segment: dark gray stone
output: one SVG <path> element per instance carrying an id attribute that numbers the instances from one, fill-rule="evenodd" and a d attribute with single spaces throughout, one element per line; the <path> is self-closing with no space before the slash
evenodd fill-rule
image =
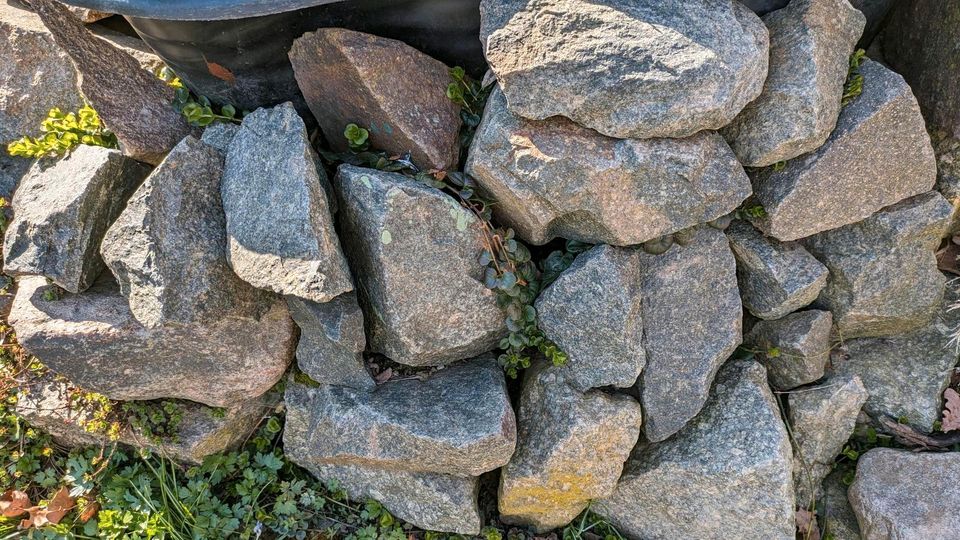
<path id="1" fill-rule="evenodd" d="M 767 216 L 755 222 L 766 233 L 781 240 L 794 240 L 863 220 L 882 208 L 933 188 L 936 177 L 935 157 L 916 99 L 902 77 L 876 62 L 866 61 L 859 68 L 864 78 L 862 95 L 842 109 L 835 129 L 824 145 L 815 151 L 789 161 L 781 171 L 767 168 L 752 173 L 754 192 Z M 864 186 L 870 186 L 869 194 L 864 191 Z"/>
<path id="2" fill-rule="evenodd" d="M 937 158 L 938 175 L 935 189 L 942 194 L 955 209 L 960 208 L 960 139 L 951 136 L 943 131 L 937 131 L 932 134 L 934 148 Z M 949 233 L 954 235 L 960 233 L 960 216 L 955 210 Z"/>
<path id="3" fill-rule="evenodd" d="M 859 10 L 865 15 L 866 21 L 865 29 L 857 47 L 867 49 L 874 41 L 874 39 L 884 26 L 889 12 L 894 4 L 898 3 L 898 0 L 850 0 L 851 5 Z"/>
<path id="4" fill-rule="evenodd" d="M 270 109 L 260 109 L 246 116 L 229 146 L 221 190 L 227 225 L 229 263 L 239 277 L 256 287 L 317 302 L 325 302 L 353 289 L 352 279 L 333 226 L 331 206 L 323 187 L 328 181 L 308 138 L 304 123 L 290 102 Z"/>
<path id="5" fill-rule="evenodd" d="M 845 471 L 837 470 L 828 475 L 823 484 L 823 495 L 821 499 L 823 506 L 821 516 L 822 532 L 823 536 L 832 535 L 835 540 L 862 540 L 856 516 L 851 508 L 848 498 L 848 488 L 844 481 Z"/>
<path id="6" fill-rule="evenodd" d="M 352 240 L 345 247 L 358 283 L 358 295 L 364 311 L 370 348 L 400 363 L 417 366 L 440 365 L 481 354 L 495 348 L 506 331 L 503 312 L 497 305 L 494 293 L 483 285 L 483 268 L 477 261 L 485 246 L 481 221 L 447 194 L 402 175 L 344 165 L 340 167 L 335 182 L 340 208 L 338 216 L 341 233 Z"/>
<path id="7" fill-rule="evenodd" d="M 240 131 L 241 127 L 233 123 L 219 122 L 215 122 L 204 129 L 201 138 L 202 142 L 216 149 L 226 155 L 230 145 L 236 136 Z"/>
<path id="8" fill-rule="evenodd" d="M 830 358 L 831 344 L 832 317 L 829 311 L 809 310 L 791 314 L 779 320 L 757 322 L 744 338 L 745 345 L 755 352 L 756 358 L 766 367 L 772 388 L 781 391 L 789 390 L 819 380 L 824 374 L 825 367 Z"/>
<path id="9" fill-rule="evenodd" d="M 363 315 L 354 292 L 341 295 L 327 303 L 320 304 L 288 296 L 287 301 L 292 317 L 301 330 L 297 353 L 298 367 L 317 383 L 370 390 L 377 386 L 365 367 L 363 352 L 366 346 Z"/>
<path id="10" fill-rule="evenodd" d="M 593 510 L 606 518 L 627 538 L 660 539 L 690 538 L 793 539 L 795 532 L 791 445 L 774 397 L 767 386 L 765 369 L 753 361 L 733 361 L 720 370 L 706 406 L 700 414 L 672 438 L 664 442 L 638 447 L 627 463 L 618 487 L 612 496 L 594 503 Z"/>
<path id="11" fill-rule="evenodd" d="M 0 196 L 10 202 L 15 190 L 21 181 L 27 174 L 31 168 L 32 164 L 32 160 L 2 154 L 0 157 Z"/>
<path id="12" fill-rule="evenodd" d="M 718 129 L 729 123 L 745 106 L 760 94 L 768 68 L 768 32 L 758 17 L 739 2 L 728 0 L 713 2 L 683 2 L 675 0 L 605 0 L 587 3 L 564 0 L 483 0 L 480 5 L 482 21 L 481 36 L 487 60 L 502 85 L 512 111 L 524 117 L 539 120 L 560 115 L 609 136 L 621 138 L 685 137 L 706 129 Z"/>
<path id="13" fill-rule="evenodd" d="M 22 181 L 12 201 L 14 215 L 4 239 L 4 271 L 11 276 L 42 275 L 64 289 L 76 293 L 87 289 L 105 268 L 99 249 L 107 229 L 123 210 L 127 200 L 148 173 L 149 168 L 122 155 L 119 151 L 98 147 L 81 145 L 70 154 L 58 161 L 43 160 L 34 164 L 29 173 Z"/>
<path id="14" fill-rule="evenodd" d="M 790 0 L 742 0 L 742 3 L 751 9 L 759 15 L 763 15 L 787 6 Z"/>

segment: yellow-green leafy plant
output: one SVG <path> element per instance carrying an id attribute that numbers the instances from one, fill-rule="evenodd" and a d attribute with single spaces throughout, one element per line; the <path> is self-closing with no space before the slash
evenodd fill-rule
<path id="1" fill-rule="evenodd" d="M 25 136 L 7 146 L 8 153 L 13 156 L 32 158 L 37 158 L 63 155 L 80 145 L 99 146 L 109 148 L 118 148 L 118 141 L 114 134 L 105 129 L 96 111 L 87 104 L 77 112 L 64 113 L 60 108 L 52 108 L 40 126 L 41 135 L 35 137 Z"/>

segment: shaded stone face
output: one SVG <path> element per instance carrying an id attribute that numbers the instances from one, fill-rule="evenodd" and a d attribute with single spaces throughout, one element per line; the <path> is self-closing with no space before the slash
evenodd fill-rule
<path id="1" fill-rule="evenodd" d="M 729 214 L 751 193 L 749 180 L 727 144 L 714 132 L 700 133 L 684 139 L 616 139 L 604 136 L 562 118 L 534 121 L 526 120 L 508 110 L 506 97 L 496 88 L 488 101 L 482 122 L 471 147 L 466 169 L 497 202 L 494 211 L 497 218 L 515 229 L 520 237 L 534 244 L 543 244 L 556 237 L 617 245 L 634 245 Z"/>
<path id="2" fill-rule="evenodd" d="M 338 151 L 346 151 L 350 148 L 343 132 L 351 122 L 369 130 L 371 147 L 394 154 L 410 152 L 412 161 L 423 169 L 452 170 L 459 164 L 460 107 L 447 97 L 447 87 L 452 82 L 448 67 L 436 60 L 399 41 L 339 28 L 322 28 L 296 39 L 289 54 L 300 90 L 330 145 Z"/>
<path id="3" fill-rule="evenodd" d="M 481 36 L 487 60 L 502 86 L 513 112 L 529 119 L 545 119 L 559 114 L 608 136 L 622 138 L 685 137 L 706 129 L 717 129 L 729 123 L 745 105 L 759 96 L 768 70 L 768 32 L 758 17 L 739 2 L 683 2 L 675 0 L 607 0 L 586 3 L 573 0 L 485 0 L 481 2 Z"/>
<path id="4" fill-rule="evenodd" d="M 287 297 L 287 304 L 294 320 L 300 329 L 300 338 L 297 349 L 297 362 L 300 369 L 317 383 L 370 390 L 376 385 L 365 366 L 363 354 L 366 344 L 363 315 L 355 294 L 351 292 L 337 297 L 329 302 L 321 304 L 307 301 L 294 297 Z"/>
<path id="5" fill-rule="evenodd" d="M 42 160 L 34 164 L 16 192 L 12 202 L 14 216 L 4 238 L 4 272 L 13 276 L 41 275 L 70 292 L 77 293 L 88 288 L 105 268 L 99 249 L 107 229 L 122 211 L 127 200 L 148 173 L 149 168 L 111 149 L 83 145 L 59 161 Z"/>
<path id="6" fill-rule="evenodd" d="M 829 531 L 838 540 L 862 540 L 856 516 L 851 508 L 848 498 L 848 488 L 844 481 L 844 471 L 837 470 L 827 476 L 823 483 L 823 499 L 824 504 L 823 517 L 823 531 Z"/>
<path id="7" fill-rule="evenodd" d="M 775 390 L 784 391 L 816 381 L 822 377 L 830 357 L 831 345 L 832 317 L 829 311 L 809 310 L 791 314 L 779 320 L 757 322 L 744 338 L 744 344 L 752 351 L 767 370 L 771 385 Z"/>

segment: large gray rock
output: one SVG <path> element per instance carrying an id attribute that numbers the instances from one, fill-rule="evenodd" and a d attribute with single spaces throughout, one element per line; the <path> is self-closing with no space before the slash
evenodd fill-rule
<path id="1" fill-rule="evenodd" d="M 705 402 L 716 371 L 741 343 L 742 331 L 742 309 L 735 277 L 736 265 L 724 233 L 709 227 L 702 227 L 696 230 L 690 244 L 684 247 L 675 247 L 661 255 L 640 254 L 640 274 L 642 297 L 643 340 L 647 361 L 638 383 L 645 416 L 645 435 L 652 441 L 661 441 L 678 431 L 699 412 Z"/>
<path id="2" fill-rule="evenodd" d="M 587 3 L 573 0 L 485 0 L 481 2 L 481 35 L 487 60 L 504 89 L 512 111 L 527 118 L 542 120 L 559 114 L 609 136 L 621 138 L 685 137 L 705 129 L 717 129 L 729 123 L 743 108 L 760 94 L 767 72 L 769 40 L 767 30 L 757 16 L 739 2 L 728 0 L 707 3 L 653 0 L 605 0 Z"/>
<path id="3" fill-rule="evenodd" d="M 37 162 L 20 184 L 12 201 L 14 217 L 9 226 L 4 241 L 4 272 L 11 276 L 42 275 L 68 291 L 77 293 L 88 288 L 105 268 L 99 249 L 107 229 L 123 210 L 127 200 L 149 172 L 149 168 L 124 156 L 118 151 L 100 147 L 81 145 L 69 155 L 55 162 L 44 160 Z"/>
<path id="4" fill-rule="evenodd" d="M 402 175 L 344 165 L 340 167 L 335 182 L 340 208 L 338 217 L 342 234 L 352 240 L 345 247 L 358 283 L 359 300 L 364 311 L 370 348 L 400 363 L 417 366 L 445 364 L 493 350 L 505 332 L 504 314 L 497 305 L 494 293 L 483 285 L 483 267 L 476 262 L 484 248 L 484 234 L 481 221 L 447 194 Z"/>
<path id="5" fill-rule="evenodd" d="M 578 256 L 569 269 L 563 272 L 554 283 L 541 293 L 536 303 L 539 328 L 567 354 L 567 363 L 559 369 L 570 384 L 581 391 L 604 386 L 629 387 L 634 385 L 646 362 L 643 344 L 643 327 L 639 270 L 639 255 L 635 250 L 600 245 Z"/>
<path id="6" fill-rule="evenodd" d="M 858 223 L 816 235 L 805 240 L 803 245 L 830 270 L 827 285 L 820 294 L 817 305 L 830 310 L 833 314 L 839 336 L 843 339 L 902 334 L 923 326 L 932 318 L 938 307 L 943 293 L 945 278 L 937 268 L 935 252 L 951 220 L 953 208 L 938 192 L 929 192 L 889 207 Z"/>
<path id="7" fill-rule="evenodd" d="M 744 344 L 755 353 L 756 357 L 767 369 L 771 385 L 775 390 L 784 391 L 819 380 L 824 374 L 825 367 L 830 358 L 831 344 L 831 334 L 833 319 L 829 311 L 809 310 L 788 315 L 780 320 L 761 321 L 754 325 L 744 339 Z"/>
<path id="8" fill-rule="evenodd" d="M 956 480 L 960 474 L 960 453 L 916 453 L 904 450 L 878 448 L 865 453 L 858 461 L 856 477 L 849 491 L 849 499 L 858 520 L 862 536 L 866 540 L 875 540 L 953 538 L 960 529 L 960 484 Z"/>
<path id="9" fill-rule="evenodd" d="M 823 506 L 821 513 L 821 529 L 824 537 L 831 535 L 836 540 L 862 540 L 856 516 L 851 508 L 848 498 L 848 488 L 844 481 L 845 472 L 841 470 L 836 470 L 827 476 L 822 485 L 823 493 L 821 499 Z"/>
<path id="10" fill-rule="evenodd" d="M 281 378 L 292 358 L 296 339 L 296 329 L 282 300 L 278 298 L 258 319 L 232 315 L 206 325 L 171 324 L 155 329 L 146 329 L 136 321 L 118 287 L 107 274 L 83 294 L 58 296 L 56 290 L 39 277 L 21 279 L 9 319 L 22 346 L 48 367 L 80 386 L 118 400 L 186 399 L 217 407 L 229 407 L 263 394 Z"/>
<path id="11" fill-rule="evenodd" d="M 821 484 L 833 468 L 835 460 L 854 431 L 857 417 L 868 396 L 861 380 L 855 374 L 827 378 L 821 385 L 787 394 L 791 432 L 794 445 L 794 465 L 793 472 L 798 506 L 808 508 L 821 498 Z"/>
<path id="12" fill-rule="evenodd" d="M 231 269 L 226 260 L 227 245 L 224 210 L 220 198 L 220 185 L 223 169 L 223 155 L 213 148 L 189 136 L 175 147 L 132 196 L 123 212 L 104 236 L 101 251 L 104 260 L 117 280 L 134 316 L 146 328 L 156 328 L 170 322 L 189 324 L 213 323 L 231 315 L 255 319 L 268 310 L 276 300 L 269 293 L 254 288 L 239 278 Z"/>
<path id="13" fill-rule="evenodd" d="M 516 421 L 506 389 L 503 371 L 490 355 L 445 368 L 425 380 L 406 379 L 388 383 L 371 392 L 346 387 L 323 385 L 313 388 L 290 380 L 286 394 L 287 419 L 284 434 L 285 453 L 297 462 L 321 465 L 357 466 L 417 473 L 439 473 L 460 476 L 476 476 L 504 465 L 513 453 L 516 445 Z"/>
<path id="14" fill-rule="evenodd" d="M 936 179 L 935 157 L 916 99 L 902 77 L 876 62 L 866 61 L 859 68 L 864 78 L 862 94 L 842 110 L 835 129 L 825 144 L 815 151 L 789 161 L 783 169 L 765 168 L 752 174 L 755 195 L 767 215 L 756 223 L 768 234 L 782 240 L 794 240 L 863 220 L 881 208 L 932 189 Z M 864 186 L 870 186 L 869 194 L 865 193 Z"/>
<path id="15" fill-rule="evenodd" d="M 749 104 L 722 132 L 744 166 L 763 167 L 815 150 L 825 142 L 836 125 L 848 70 L 848 60 L 865 26 L 866 18 L 846 0 L 793 0 L 787 7 L 765 16 L 763 20 L 770 33 L 770 53 L 769 72 L 761 96 Z"/>
<path id="16" fill-rule="evenodd" d="M 501 472 L 498 500 L 500 519 L 506 522 L 531 526 L 541 533 L 566 525 L 585 509 L 590 501 L 611 495 L 621 474 L 624 463 L 638 440 L 642 416 L 640 405 L 629 396 L 593 391 L 582 393 L 567 385 L 560 370 L 542 362 L 525 373 L 518 414 L 519 429 L 517 450 Z"/>
<path id="17" fill-rule="evenodd" d="M 297 348 L 297 362 L 300 369 L 316 382 L 323 384 L 370 390 L 377 386 L 364 364 L 363 352 L 366 346 L 363 314 L 357 301 L 356 294 L 351 292 L 343 294 L 329 302 L 320 304 L 289 296 L 287 302 L 292 317 L 300 328 L 300 338 Z"/>
<path id="18" fill-rule="evenodd" d="M 700 414 L 669 441 L 638 447 L 625 467 L 625 471 L 613 495 L 596 503 L 592 509 L 606 518 L 628 538 L 659 539 L 692 538 L 793 539 L 795 530 L 791 448 L 788 434 L 779 415 L 777 402 L 767 386 L 764 369 L 753 361 L 732 361 L 720 371 L 708 402 Z"/>
<path id="19" fill-rule="evenodd" d="M 494 208 L 497 218 L 514 228 L 521 237 L 535 244 L 543 244 L 558 236 L 593 243 L 633 245 L 726 215 L 736 208 L 751 192 L 749 180 L 728 146 L 717 133 L 704 132 L 685 139 L 622 140 L 606 137 L 563 118 L 534 121 L 526 120 L 510 112 L 504 94 L 494 89 L 473 143 L 466 169 L 497 202 Z"/>
<path id="20" fill-rule="evenodd" d="M 155 52 L 138 37 L 114 31 L 103 25 L 94 25 L 88 27 L 96 37 L 125 52 L 134 58 L 144 70 L 151 74 L 155 74 L 166 65 Z"/>
<path id="21" fill-rule="evenodd" d="M 777 319 L 808 305 L 816 299 L 826 284 L 828 272 L 826 267 L 817 260 L 799 244 L 792 242 L 781 242 L 763 235 L 747 222 L 738 220 L 733 222 L 727 230 L 732 250 L 737 259 L 737 278 L 744 306 L 755 316 L 762 319 Z"/>
<path id="22" fill-rule="evenodd" d="M 353 289 L 352 279 L 333 226 L 331 207 L 324 189 L 327 178 L 309 141 L 305 126 L 292 104 L 286 103 L 271 109 L 260 109 L 245 117 L 242 125 L 229 145 L 221 189 L 228 236 L 228 259 L 233 270 L 244 280 L 256 287 L 319 302 L 325 302 Z"/>

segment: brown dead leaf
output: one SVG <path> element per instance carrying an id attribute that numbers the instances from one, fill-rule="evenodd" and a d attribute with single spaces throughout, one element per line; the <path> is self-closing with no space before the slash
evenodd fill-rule
<path id="1" fill-rule="evenodd" d="M 816 518 L 816 514 L 806 509 L 801 508 L 796 511 L 795 517 L 798 534 L 804 540 L 819 540 L 821 539 L 818 523 Z"/>
<path id="2" fill-rule="evenodd" d="M 947 432 L 955 430 L 960 430 L 960 393 L 949 387 L 944 393 L 944 397 L 946 401 L 942 419 L 941 428 L 943 432 Z"/>
<path id="3" fill-rule="evenodd" d="M 232 85 L 236 83 L 236 77 L 229 69 L 219 64 L 207 61 L 207 68 L 210 74 Z"/>
<path id="4" fill-rule="evenodd" d="M 942 271 L 951 273 L 955 275 L 960 275 L 960 262 L 957 261 L 960 256 L 960 246 L 956 243 L 956 236 L 953 241 L 948 242 L 936 253 L 938 265 L 938 268 Z"/>
<path id="5" fill-rule="evenodd" d="M 28 495 L 24 492 L 11 489 L 0 495 L 0 514 L 4 517 L 15 517 L 27 512 L 31 505 Z"/>
<path id="6" fill-rule="evenodd" d="M 83 512 L 79 515 L 79 519 L 80 523 L 85 523 L 91 519 L 96 516 L 99 511 L 100 507 L 99 503 L 95 502 L 89 502 L 84 508 Z"/>
<path id="7" fill-rule="evenodd" d="M 388 381 L 393 376 L 393 372 L 392 368 L 388 368 L 375 376 L 375 382 L 378 384 L 382 384 Z"/>
<path id="8" fill-rule="evenodd" d="M 35 507 L 29 509 L 29 517 L 21 522 L 20 527 L 24 529 L 32 527 L 39 528 L 48 524 L 58 524 L 63 518 L 68 513 L 76 506 L 74 499 L 69 494 L 69 489 L 63 486 L 49 501 L 45 508 Z"/>

